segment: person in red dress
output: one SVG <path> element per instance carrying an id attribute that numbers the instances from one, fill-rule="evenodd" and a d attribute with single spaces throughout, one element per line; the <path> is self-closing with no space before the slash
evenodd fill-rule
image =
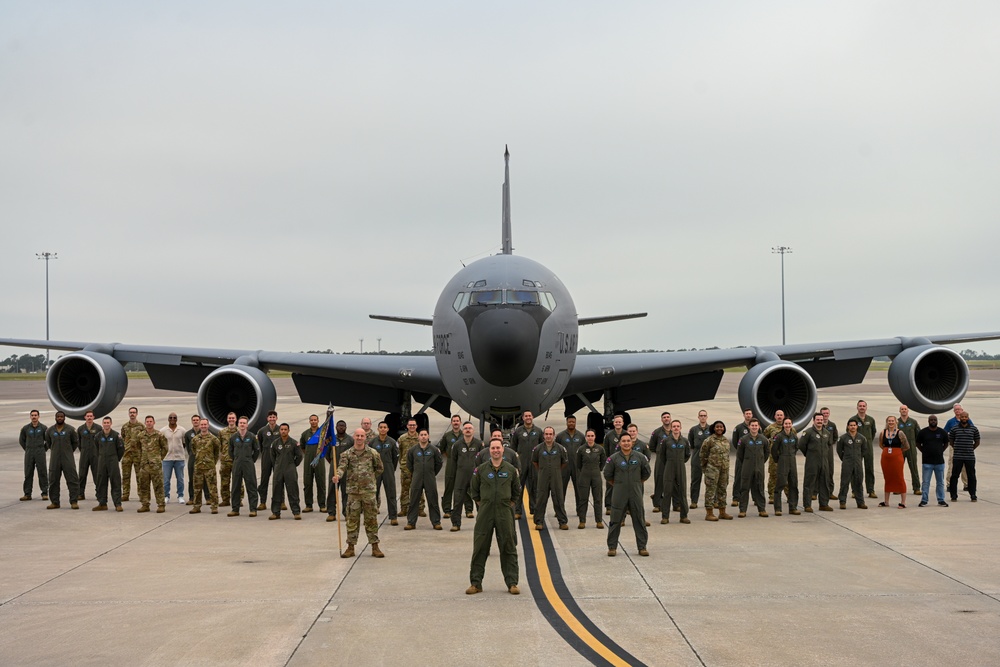
<path id="1" fill-rule="evenodd" d="M 901 501 L 897 507 L 905 508 L 907 486 L 903 476 L 904 452 L 908 450 L 910 446 L 903 432 L 899 431 L 896 417 L 890 415 L 886 420 L 886 427 L 879 436 L 879 442 L 881 449 L 881 464 L 884 480 L 884 502 L 879 503 L 879 507 L 888 507 L 891 493 L 901 493 Z"/>

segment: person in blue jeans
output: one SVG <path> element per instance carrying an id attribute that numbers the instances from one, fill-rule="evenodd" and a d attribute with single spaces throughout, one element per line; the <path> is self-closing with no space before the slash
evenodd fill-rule
<path id="1" fill-rule="evenodd" d="M 939 506 L 946 507 L 949 505 L 945 500 L 945 485 L 944 481 L 945 463 L 944 453 L 949 445 L 948 433 L 943 429 L 938 427 L 938 417 L 931 414 L 928 418 L 928 426 L 919 432 L 916 437 L 916 446 L 922 455 L 922 497 L 918 507 L 925 507 L 928 503 L 928 497 L 932 473 L 935 479 L 936 487 L 936 497 Z"/>
<path id="2" fill-rule="evenodd" d="M 178 414 L 171 412 L 168 417 L 168 426 L 159 431 L 165 436 L 168 444 L 168 451 L 162 462 L 162 468 L 164 484 L 164 494 L 165 502 L 170 502 L 171 490 L 171 475 L 176 479 L 177 493 L 177 502 L 184 504 L 184 472 L 187 455 L 184 445 L 185 430 L 178 426 Z"/>

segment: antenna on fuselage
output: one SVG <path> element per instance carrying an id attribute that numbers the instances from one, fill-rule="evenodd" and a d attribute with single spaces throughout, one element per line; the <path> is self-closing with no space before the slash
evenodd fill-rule
<path id="1" fill-rule="evenodd" d="M 505 179 L 502 190 L 502 254 L 507 255 L 512 255 L 512 249 L 510 211 L 509 170 L 509 150 L 505 144 Z"/>

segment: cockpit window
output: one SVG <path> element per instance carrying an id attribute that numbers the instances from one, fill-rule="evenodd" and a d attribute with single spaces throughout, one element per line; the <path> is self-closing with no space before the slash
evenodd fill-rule
<path id="1" fill-rule="evenodd" d="M 453 303 L 453 307 L 456 312 L 461 312 L 470 306 L 494 306 L 504 304 L 518 306 L 541 306 L 550 311 L 556 310 L 556 303 L 553 295 L 549 292 L 519 289 L 498 289 L 458 293 Z"/>
<path id="2" fill-rule="evenodd" d="M 507 290 L 507 303 L 513 305 L 539 305 L 539 296 L 537 292 L 532 290 Z"/>
<path id="3" fill-rule="evenodd" d="M 453 306 L 456 312 L 460 312 L 468 306 L 470 298 L 470 294 L 467 292 L 462 292 L 457 295 L 455 300 Z"/>
<path id="4" fill-rule="evenodd" d="M 482 291 L 471 292 L 471 305 L 480 305 L 484 306 L 493 305 L 498 305 L 502 303 L 502 290 L 486 290 Z"/>
<path id="5" fill-rule="evenodd" d="M 549 292 L 540 292 L 541 304 L 551 311 L 554 311 L 556 307 L 556 303 L 553 295 Z"/>

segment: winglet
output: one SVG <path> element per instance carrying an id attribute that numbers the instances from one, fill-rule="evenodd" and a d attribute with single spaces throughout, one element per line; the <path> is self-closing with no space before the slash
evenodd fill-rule
<path id="1" fill-rule="evenodd" d="M 510 211 L 509 170 L 509 150 L 505 144 L 505 179 L 502 190 L 502 254 L 507 255 L 512 255 L 512 249 Z"/>

